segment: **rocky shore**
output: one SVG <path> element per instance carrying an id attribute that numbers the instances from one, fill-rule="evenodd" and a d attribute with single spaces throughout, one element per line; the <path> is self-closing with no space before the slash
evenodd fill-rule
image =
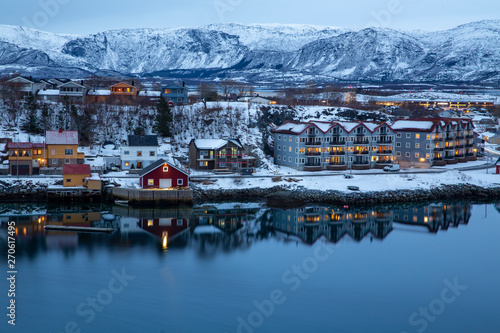
<path id="1" fill-rule="evenodd" d="M 278 186 L 270 188 L 261 188 L 230 190 L 221 189 L 211 190 L 194 189 L 194 203 L 199 204 L 209 202 L 234 201 L 262 201 L 268 205 L 277 207 L 286 206 L 296 206 L 313 203 L 318 204 L 361 206 L 381 205 L 430 201 L 457 200 L 486 201 L 500 199 L 500 187 L 481 187 L 469 184 L 461 184 L 459 185 L 444 185 L 430 189 L 409 190 L 405 189 L 379 192 L 359 192 L 355 191 L 347 193 L 333 190 L 325 191 L 302 189 L 298 190 L 289 188 L 285 186 Z"/>
<path id="2" fill-rule="evenodd" d="M 430 189 L 407 190 L 406 189 L 376 192 L 344 192 L 333 190 L 326 191 L 302 189 L 294 189 L 289 186 L 277 186 L 270 188 L 228 189 L 211 189 L 207 190 L 197 187 L 193 189 L 194 204 L 199 204 L 219 202 L 250 201 L 263 203 L 267 205 L 276 207 L 289 206 L 298 206 L 306 204 L 325 204 L 359 206 L 381 205 L 430 201 L 457 200 L 480 201 L 492 201 L 500 199 L 500 186 L 490 187 L 482 187 L 465 183 L 457 185 L 443 185 Z M 0 202 L 40 202 L 47 201 L 47 185 L 23 181 L 18 183 L 7 183 L 0 181 Z M 112 202 L 113 198 L 107 187 L 100 199 L 105 202 Z"/>

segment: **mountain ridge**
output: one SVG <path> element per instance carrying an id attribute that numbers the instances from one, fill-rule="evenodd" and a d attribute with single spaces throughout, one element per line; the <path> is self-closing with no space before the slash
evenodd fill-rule
<path id="1" fill-rule="evenodd" d="M 15 72 L 41 77 L 64 75 L 73 78 L 91 75 L 132 76 L 178 75 L 187 78 L 221 79 L 230 78 L 248 81 L 276 82 L 285 80 L 301 82 L 310 81 L 336 82 L 340 81 L 407 82 L 441 81 L 498 83 L 500 79 L 500 20 L 486 20 L 463 24 L 451 29 L 431 32 L 397 30 L 386 28 L 345 29 L 341 28 L 309 25 L 256 24 L 221 23 L 198 27 L 167 28 L 115 29 L 86 35 L 54 34 L 28 28 L 0 25 L 0 74 L 10 74 Z"/>

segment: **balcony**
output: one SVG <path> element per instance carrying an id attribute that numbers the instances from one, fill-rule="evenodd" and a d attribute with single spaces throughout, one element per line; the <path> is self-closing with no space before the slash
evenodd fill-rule
<path id="1" fill-rule="evenodd" d="M 456 139 L 459 140 L 465 139 L 465 136 L 463 135 L 458 135 L 457 134 Z"/>
<path id="2" fill-rule="evenodd" d="M 341 170 L 346 170 L 347 168 L 345 162 L 332 162 L 334 163 L 330 163 L 327 168 L 328 168 L 328 170 L 338 171 Z"/>
<path id="3" fill-rule="evenodd" d="M 439 152 L 440 151 L 444 151 L 444 148 L 442 147 L 435 147 L 434 150 L 435 151 Z"/>
<path id="4" fill-rule="evenodd" d="M 313 132 L 308 132 L 307 135 L 309 137 L 316 137 L 316 134 Z"/>
<path id="5" fill-rule="evenodd" d="M 456 148 L 461 149 L 465 148 L 465 145 L 463 144 L 459 144 L 461 145 L 457 145 Z"/>
<path id="6" fill-rule="evenodd" d="M 473 148 L 474 146 L 474 144 L 466 144 L 465 147 L 468 148 Z"/>
<path id="7" fill-rule="evenodd" d="M 305 156 L 321 156 L 321 152 L 307 152 L 306 150 Z"/>
<path id="8" fill-rule="evenodd" d="M 354 144 L 357 145 L 367 145 L 369 144 L 369 140 L 354 140 Z"/>
<path id="9" fill-rule="evenodd" d="M 369 165 L 369 162 L 367 161 L 355 161 L 354 160 L 353 165 Z"/>
<path id="10" fill-rule="evenodd" d="M 436 161 L 442 161 L 445 159 L 442 157 L 434 157 L 433 160 Z"/>
<path id="11" fill-rule="evenodd" d="M 304 171 L 319 171 L 323 170 L 323 169 L 320 163 L 306 163 L 304 167 Z"/>
<path id="12" fill-rule="evenodd" d="M 320 146 L 322 145 L 321 141 L 306 141 L 305 144 L 307 146 Z"/>
<path id="13" fill-rule="evenodd" d="M 455 150 L 455 146 L 447 146 L 449 147 L 445 147 L 445 150 Z"/>
<path id="14" fill-rule="evenodd" d="M 382 138 L 378 140 L 378 144 L 392 144 L 393 142 L 393 140 L 391 139 L 386 138 Z"/>
<path id="15" fill-rule="evenodd" d="M 437 142 L 442 142 L 445 140 L 441 137 L 437 137 L 439 138 L 434 138 L 434 141 Z"/>
<path id="16" fill-rule="evenodd" d="M 344 146 L 346 142 L 344 139 L 344 141 L 340 141 L 336 140 L 331 142 L 330 141 L 330 145 L 335 146 Z"/>
<path id="17" fill-rule="evenodd" d="M 445 139 L 447 141 L 453 141 L 456 139 L 454 137 L 450 136 L 446 136 Z"/>
<path id="18" fill-rule="evenodd" d="M 393 151 L 391 150 L 381 150 L 376 152 L 378 153 L 376 154 L 381 155 L 392 155 L 393 153 Z"/>
<path id="19" fill-rule="evenodd" d="M 346 152 L 344 151 L 332 151 L 331 150 L 330 155 L 335 156 L 341 156 L 346 154 Z"/>
<path id="20" fill-rule="evenodd" d="M 466 153 L 465 156 L 468 157 L 475 157 L 475 154 L 473 153 Z"/>
<path id="21" fill-rule="evenodd" d="M 476 137 L 473 135 L 466 135 L 465 138 L 468 139 L 473 139 Z"/>
<path id="22" fill-rule="evenodd" d="M 358 150 L 360 151 L 354 151 L 353 154 L 356 155 L 368 155 L 369 153 L 369 151 L 364 151 Z"/>

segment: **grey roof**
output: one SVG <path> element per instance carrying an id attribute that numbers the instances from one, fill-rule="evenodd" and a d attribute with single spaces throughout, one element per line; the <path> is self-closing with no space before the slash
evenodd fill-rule
<path id="1" fill-rule="evenodd" d="M 157 135 L 128 135 L 128 145 L 129 147 L 138 146 L 147 146 L 158 147 L 158 142 Z"/>

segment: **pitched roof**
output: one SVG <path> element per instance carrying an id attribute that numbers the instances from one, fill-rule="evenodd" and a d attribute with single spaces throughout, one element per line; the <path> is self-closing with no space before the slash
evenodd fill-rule
<path id="1" fill-rule="evenodd" d="M 168 88 L 174 88 L 178 89 L 180 88 L 187 89 L 187 87 L 181 85 L 176 83 L 173 83 L 166 85 L 162 87 L 163 89 Z"/>
<path id="2" fill-rule="evenodd" d="M 74 145 L 78 145 L 78 132 L 76 131 L 47 131 L 46 134 L 46 143 L 49 144 L 59 144 Z"/>
<path id="3" fill-rule="evenodd" d="M 64 164 L 63 167 L 63 175 L 69 175 L 67 174 L 78 175 L 91 175 L 91 169 L 89 164 Z"/>
<path id="4" fill-rule="evenodd" d="M 110 86 L 110 88 L 118 86 L 128 87 L 133 88 L 137 88 L 133 85 L 128 83 L 122 81 L 122 82 L 117 83 Z"/>
<path id="5" fill-rule="evenodd" d="M 230 142 L 234 143 L 237 147 L 243 148 L 242 144 L 236 139 L 231 139 L 227 140 L 223 139 L 194 139 L 193 142 L 195 146 L 197 149 L 201 149 L 212 150 L 219 149 L 225 146 Z"/>
<path id="6" fill-rule="evenodd" d="M 158 140 L 157 135 L 128 135 L 128 146 L 130 147 L 145 146 L 158 147 Z"/>
<path id="7" fill-rule="evenodd" d="M 45 148 L 45 144 L 43 143 L 22 142 L 21 142 L 8 142 L 7 145 L 7 149 L 24 149 L 41 148 Z"/>
<path id="8" fill-rule="evenodd" d="M 139 177 L 143 177 L 144 175 L 148 174 L 156 169 L 161 166 L 165 164 L 169 165 L 168 166 L 173 168 L 180 172 L 184 173 L 184 174 L 189 176 L 189 174 L 184 171 L 185 170 L 180 169 L 173 165 L 169 163 L 167 163 L 164 159 L 160 159 L 155 162 L 151 164 L 147 167 L 143 169 L 138 173 Z"/>

